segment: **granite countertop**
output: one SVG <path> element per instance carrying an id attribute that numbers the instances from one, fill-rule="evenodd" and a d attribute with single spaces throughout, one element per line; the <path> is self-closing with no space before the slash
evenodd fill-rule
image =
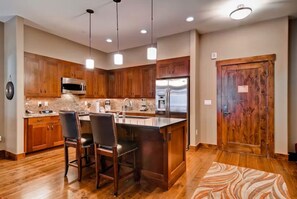
<path id="1" fill-rule="evenodd" d="M 138 116 L 140 117 L 134 116 L 132 117 L 126 116 L 126 118 L 116 118 L 115 120 L 116 124 L 124 125 L 129 126 L 147 127 L 156 128 L 160 128 L 168 126 L 181 122 L 186 121 L 186 119 L 176 118 L 172 118 L 154 117 L 150 117 Z M 79 117 L 81 121 L 90 121 L 90 120 L 89 116 L 81 116 Z"/>
<path id="2" fill-rule="evenodd" d="M 42 117 L 55 116 L 59 116 L 59 113 L 55 112 L 51 113 L 42 113 L 44 114 L 39 113 L 25 114 L 24 114 L 23 118 L 29 118 Z"/>
<path id="3" fill-rule="evenodd" d="M 138 113 L 142 114 L 140 113 L 147 114 L 155 114 L 155 111 L 150 111 L 146 110 L 148 111 L 133 110 L 128 110 L 124 112 L 128 113 Z M 119 112 L 123 112 L 124 111 L 120 110 L 113 109 L 105 112 L 108 112 L 115 113 Z"/>
<path id="4" fill-rule="evenodd" d="M 23 118 L 30 118 L 41 117 L 54 116 L 58 116 L 59 114 L 58 112 L 54 112 L 52 113 L 36 113 L 28 114 L 24 114 Z M 129 111 L 124 111 L 127 113 L 131 113 L 131 114 L 135 113 L 140 114 L 150 114 L 154 115 L 155 113 L 155 111 L 141 111 L 135 110 L 131 110 Z M 121 112 L 123 111 L 117 110 L 109 110 L 111 111 L 106 111 L 109 112 L 114 113 Z M 81 112 L 83 111 L 78 111 Z M 84 112 L 86 112 L 85 110 Z"/>

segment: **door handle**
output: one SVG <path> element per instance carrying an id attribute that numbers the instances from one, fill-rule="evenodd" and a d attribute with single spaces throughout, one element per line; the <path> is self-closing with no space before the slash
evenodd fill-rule
<path id="1" fill-rule="evenodd" d="M 231 114 L 232 113 L 228 111 L 228 105 L 223 105 L 223 110 L 222 111 L 225 117 L 226 116 L 227 116 Z"/>

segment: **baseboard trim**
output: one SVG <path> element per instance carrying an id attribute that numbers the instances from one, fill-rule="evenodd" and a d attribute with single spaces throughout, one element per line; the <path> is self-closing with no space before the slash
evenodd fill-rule
<path id="1" fill-rule="evenodd" d="M 199 144 L 198 144 L 195 146 L 189 145 L 189 151 L 194 151 L 194 152 L 198 150 L 199 146 L 198 148 Z"/>
<path id="2" fill-rule="evenodd" d="M 5 151 L 4 150 L 0 150 L 0 159 L 5 159 Z"/>
<path id="3" fill-rule="evenodd" d="M 7 151 L 5 151 L 5 159 L 15 160 L 17 160 L 15 161 L 20 160 L 25 158 L 25 153 L 17 154 L 12 153 Z"/>
<path id="4" fill-rule="evenodd" d="M 274 158 L 280 160 L 284 160 L 288 161 L 289 159 L 289 155 L 285 154 L 281 154 L 275 153 L 274 156 Z"/>
<path id="5" fill-rule="evenodd" d="M 200 143 L 198 145 L 198 149 L 201 148 L 215 149 L 218 149 L 217 145 L 212 144 Z"/>
<path id="6" fill-rule="evenodd" d="M 196 151 L 200 148 L 216 149 L 217 149 L 217 145 L 212 144 L 200 143 L 195 146 L 190 145 L 189 148 L 190 151 Z"/>

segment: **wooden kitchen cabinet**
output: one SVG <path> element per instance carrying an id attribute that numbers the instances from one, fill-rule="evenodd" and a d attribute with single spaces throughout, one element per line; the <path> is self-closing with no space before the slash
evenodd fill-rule
<path id="1" fill-rule="evenodd" d="M 150 65 L 146 66 L 145 65 L 142 69 L 141 67 L 142 79 L 142 97 L 149 98 L 154 98 L 155 96 L 155 91 L 156 73 L 156 65 Z"/>
<path id="2" fill-rule="evenodd" d="M 124 81 L 124 74 L 123 70 L 119 69 L 121 70 L 114 70 L 109 72 L 108 75 L 108 97 L 113 98 L 120 98 L 124 97 L 124 93 L 123 91 L 125 82 Z"/>
<path id="3" fill-rule="evenodd" d="M 102 98 L 106 98 L 107 96 L 107 75 L 105 71 L 100 69 L 95 69 L 94 72 L 94 78 L 93 83 L 94 89 L 94 97 Z"/>
<path id="4" fill-rule="evenodd" d="M 26 97 L 60 97 L 60 83 L 59 77 L 58 62 L 54 59 L 29 53 L 25 53 L 24 60 L 25 58 L 24 69 L 24 80 L 25 78 L 24 85 L 25 89 L 24 92 Z"/>
<path id="5" fill-rule="evenodd" d="M 85 69 L 83 65 L 75 63 L 65 61 L 61 61 L 60 64 L 60 76 L 63 77 L 73 78 L 80 79 L 84 79 L 85 75 Z"/>
<path id="6" fill-rule="evenodd" d="M 94 88 L 95 83 L 94 78 L 95 75 L 93 70 L 88 70 L 86 71 L 85 72 L 85 78 L 84 78 L 86 82 L 86 92 L 85 97 L 94 97 L 94 93 L 96 92 Z"/>
<path id="7" fill-rule="evenodd" d="M 140 67 L 133 67 L 126 69 L 124 72 L 124 97 L 132 97 L 130 98 L 141 97 L 142 95 L 142 76 Z"/>
<path id="8" fill-rule="evenodd" d="M 41 150 L 56 146 L 62 145 L 64 141 L 63 140 L 62 132 L 59 117 L 57 116 L 54 116 L 50 117 L 43 117 L 29 118 L 25 119 L 25 152 L 27 153 Z"/>
<path id="9" fill-rule="evenodd" d="M 189 76 L 190 62 L 190 57 L 188 56 L 185 57 L 175 58 L 172 59 L 160 60 L 157 61 L 156 72 L 156 78 L 159 79 L 165 78 L 184 77 Z"/>

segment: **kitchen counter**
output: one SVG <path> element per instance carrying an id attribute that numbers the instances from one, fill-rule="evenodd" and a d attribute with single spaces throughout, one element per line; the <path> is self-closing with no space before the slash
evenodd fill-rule
<path id="1" fill-rule="evenodd" d="M 24 114 L 23 118 L 30 118 L 41 117 L 54 116 L 58 116 L 59 114 L 58 112 L 54 112 L 52 113 L 36 113 L 28 114 Z M 128 115 L 138 115 L 153 116 L 155 115 L 155 111 L 142 111 L 132 110 L 130 111 L 126 111 L 124 112 Z M 123 111 L 117 110 L 111 110 L 109 111 L 105 111 L 107 112 L 114 113 L 121 112 Z"/>
<path id="2" fill-rule="evenodd" d="M 115 120 L 117 128 L 117 135 L 119 139 L 133 140 L 138 143 L 137 158 L 137 164 L 140 171 L 140 177 L 166 190 L 170 189 L 173 185 L 186 170 L 186 140 L 187 136 L 186 134 L 187 130 L 186 119 L 174 118 L 148 117 L 139 117 L 126 115 L 126 118 L 116 118 Z M 85 133 L 92 133 L 91 125 L 89 116 L 81 116 L 80 118 L 82 130 Z"/>
<path id="3" fill-rule="evenodd" d="M 153 117 L 131 117 L 127 116 L 124 118 L 116 118 L 115 121 L 117 125 L 134 126 L 141 127 L 160 128 L 166 127 L 171 125 L 186 121 L 186 119 L 177 118 L 173 118 Z M 89 116 L 81 116 L 79 117 L 81 121 L 90 121 L 90 120 Z"/>
<path id="4" fill-rule="evenodd" d="M 55 116 L 59 116 L 59 113 L 55 112 L 51 113 L 46 113 L 48 114 L 44 113 L 43 114 L 41 113 L 36 113 L 28 114 L 24 114 L 23 118 L 26 119 L 24 118 L 29 118 L 42 117 Z"/>

